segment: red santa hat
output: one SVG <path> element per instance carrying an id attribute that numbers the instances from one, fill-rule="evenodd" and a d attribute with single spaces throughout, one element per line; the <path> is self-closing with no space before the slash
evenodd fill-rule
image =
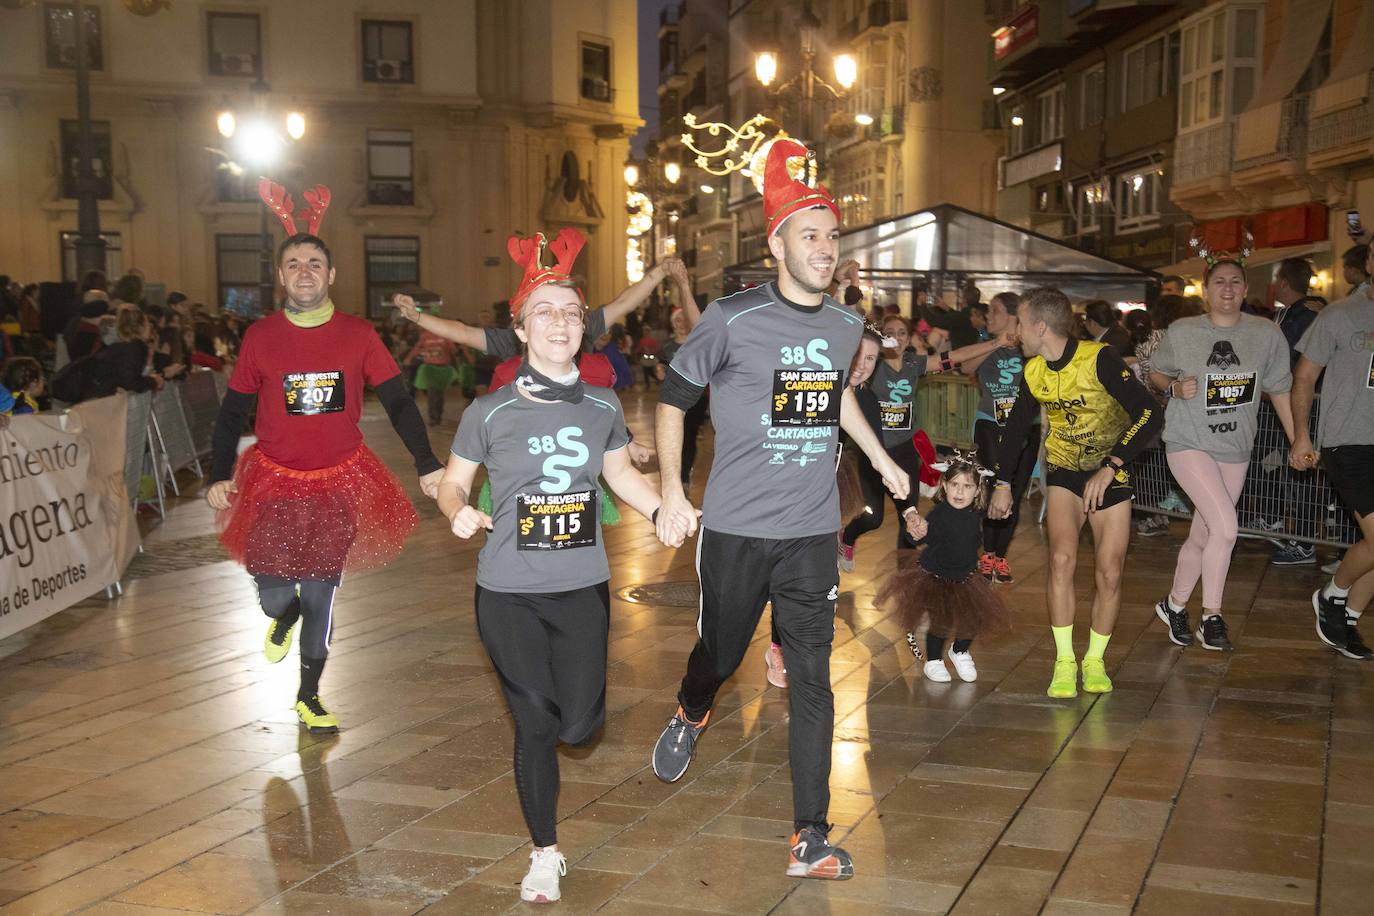
<path id="1" fill-rule="evenodd" d="M 528 238 L 513 236 L 508 240 L 508 251 L 513 260 L 525 269 L 518 291 L 509 301 L 513 321 L 518 322 L 521 309 L 532 293 L 541 286 L 554 281 L 567 281 L 571 279 L 573 266 L 586 241 L 585 237 L 575 228 L 563 228 L 552 242 L 548 241 L 542 232 Z M 543 264 L 545 248 L 552 254 L 556 262 L 550 267 Z M 577 289 L 578 295 L 585 305 L 581 290 Z"/>
<path id="2" fill-rule="evenodd" d="M 777 139 L 771 144 L 765 165 L 763 194 L 765 215 L 767 222 L 767 235 L 770 239 L 787 218 L 801 211 L 819 207 L 829 208 L 840 219 L 839 210 L 830 192 L 816 180 L 816 164 L 814 154 L 798 141 L 790 139 Z M 795 179 L 788 167 L 788 159 L 800 158 L 804 160 L 803 175 Z"/>

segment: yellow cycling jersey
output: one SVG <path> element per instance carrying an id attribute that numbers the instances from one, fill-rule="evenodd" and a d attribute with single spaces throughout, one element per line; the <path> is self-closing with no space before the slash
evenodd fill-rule
<path id="1" fill-rule="evenodd" d="M 1043 357 L 1035 356 L 1025 364 L 1024 379 L 1029 389 L 1048 414 L 1050 430 L 1046 443 L 1046 456 L 1049 464 L 1061 468 L 1084 471 L 1097 469 L 1118 444 L 1132 420 L 1118 400 L 1102 384 L 1097 369 L 1098 355 L 1105 345 L 1098 342 L 1079 341 L 1067 365 L 1058 370 L 1051 369 Z"/>

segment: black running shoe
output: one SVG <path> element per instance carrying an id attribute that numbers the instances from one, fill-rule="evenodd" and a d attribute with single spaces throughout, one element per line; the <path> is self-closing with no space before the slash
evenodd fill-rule
<path id="1" fill-rule="evenodd" d="M 1189 646 L 1193 641 L 1188 612 L 1186 607 L 1178 612 L 1173 611 L 1167 597 L 1156 603 L 1155 610 L 1157 615 L 1169 628 L 1169 639 L 1175 644 L 1181 646 Z"/>
<path id="2" fill-rule="evenodd" d="M 1346 631 L 1346 643 L 1344 647 L 1338 647 L 1338 651 L 1350 658 L 1360 660 L 1367 660 L 1374 656 L 1374 652 L 1363 641 L 1360 636 L 1354 618 L 1347 618 Z"/>
<path id="3" fill-rule="evenodd" d="M 854 874 L 853 860 L 847 852 L 830 844 L 825 834 L 814 828 L 808 826 L 792 836 L 787 872 L 787 876 L 836 880 L 852 878 Z"/>
<path id="4" fill-rule="evenodd" d="M 1225 621 L 1220 615 L 1204 616 L 1196 635 L 1205 649 L 1216 651 L 1231 651 L 1233 646 L 1229 639 Z"/>
<path id="5" fill-rule="evenodd" d="M 709 710 L 699 723 L 693 723 L 688 718 L 680 705 L 661 735 L 653 751 L 652 764 L 655 775 L 661 780 L 671 783 L 678 781 L 685 773 L 694 757 L 696 740 L 706 726 L 710 716 Z"/>
<path id="6" fill-rule="evenodd" d="M 1323 588 L 1313 592 L 1312 603 L 1316 617 L 1316 630 L 1320 640 L 1338 651 L 1345 648 L 1348 637 L 1346 619 L 1347 597 L 1325 597 Z"/>

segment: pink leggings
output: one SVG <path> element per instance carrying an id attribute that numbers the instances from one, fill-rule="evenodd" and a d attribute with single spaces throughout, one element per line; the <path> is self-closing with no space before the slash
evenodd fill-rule
<path id="1" fill-rule="evenodd" d="M 1179 551 L 1170 597 L 1176 605 L 1185 607 L 1200 577 L 1203 585 L 1203 608 L 1220 611 L 1228 570 L 1238 532 L 1236 504 L 1243 488 L 1248 463 L 1220 463 L 1208 453 L 1198 450 L 1167 453 L 1168 468 L 1194 504 L 1194 514 L 1188 539 Z"/>

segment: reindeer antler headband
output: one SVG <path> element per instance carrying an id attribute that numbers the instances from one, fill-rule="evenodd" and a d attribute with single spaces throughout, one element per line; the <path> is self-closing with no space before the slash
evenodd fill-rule
<path id="1" fill-rule="evenodd" d="M 984 467 L 978 462 L 976 452 L 966 452 L 956 448 L 949 459 L 943 462 L 932 463 L 930 467 L 943 475 L 948 473 L 951 469 L 958 470 L 969 469 L 981 477 L 995 477 L 995 472 Z"/>
<path id="2" fill-rule="evenodd" d="M 1213 251 L 1204 238 L 1195 232 L 1189 240 L 1189 245 L 1199 257 L 1203 258 L 1209 271 L 1220 263 L 1233 263 L 1242 268 L 1254 249 L 1254 238 L 1248 226 L 1243 232 L 1243 239 L 1240 249 L 1235 252 L 1219 252 Z"/>
<path id="3" fill-rule="evenodd" d="M 523 304 L 537 288 L 550 282 L 571 279 L 573 266 L 586 241 L 585 237 L 577 229 L 563 228 L 551 242 L 540 232 L 529 238 L 514 236 L 508 240 L 508 252 L 513 260 L 525 269 L 517 293 L 509 300 L 513 320 L 517 320 Z M 556 259 L 554 266 L 543 265 L 543 254 L 546 248 Z M 582 298 L 580 288 L 577 295 Z"/>
<path id="4" fill-rule="evenodd" d="M 259 195 L 263 202 L 282 224 L 288 236 L 296 235 L 301 231 L 297 224 L 296 219 L 306 220 L 308 234 L 317 235 L 332 198 L 329 187 L 319 184 L 302 193 L 307 205 L 295 212 L 293 199 L 283 186 L 268 178 L 261 176 L 258 186 Z"/>

